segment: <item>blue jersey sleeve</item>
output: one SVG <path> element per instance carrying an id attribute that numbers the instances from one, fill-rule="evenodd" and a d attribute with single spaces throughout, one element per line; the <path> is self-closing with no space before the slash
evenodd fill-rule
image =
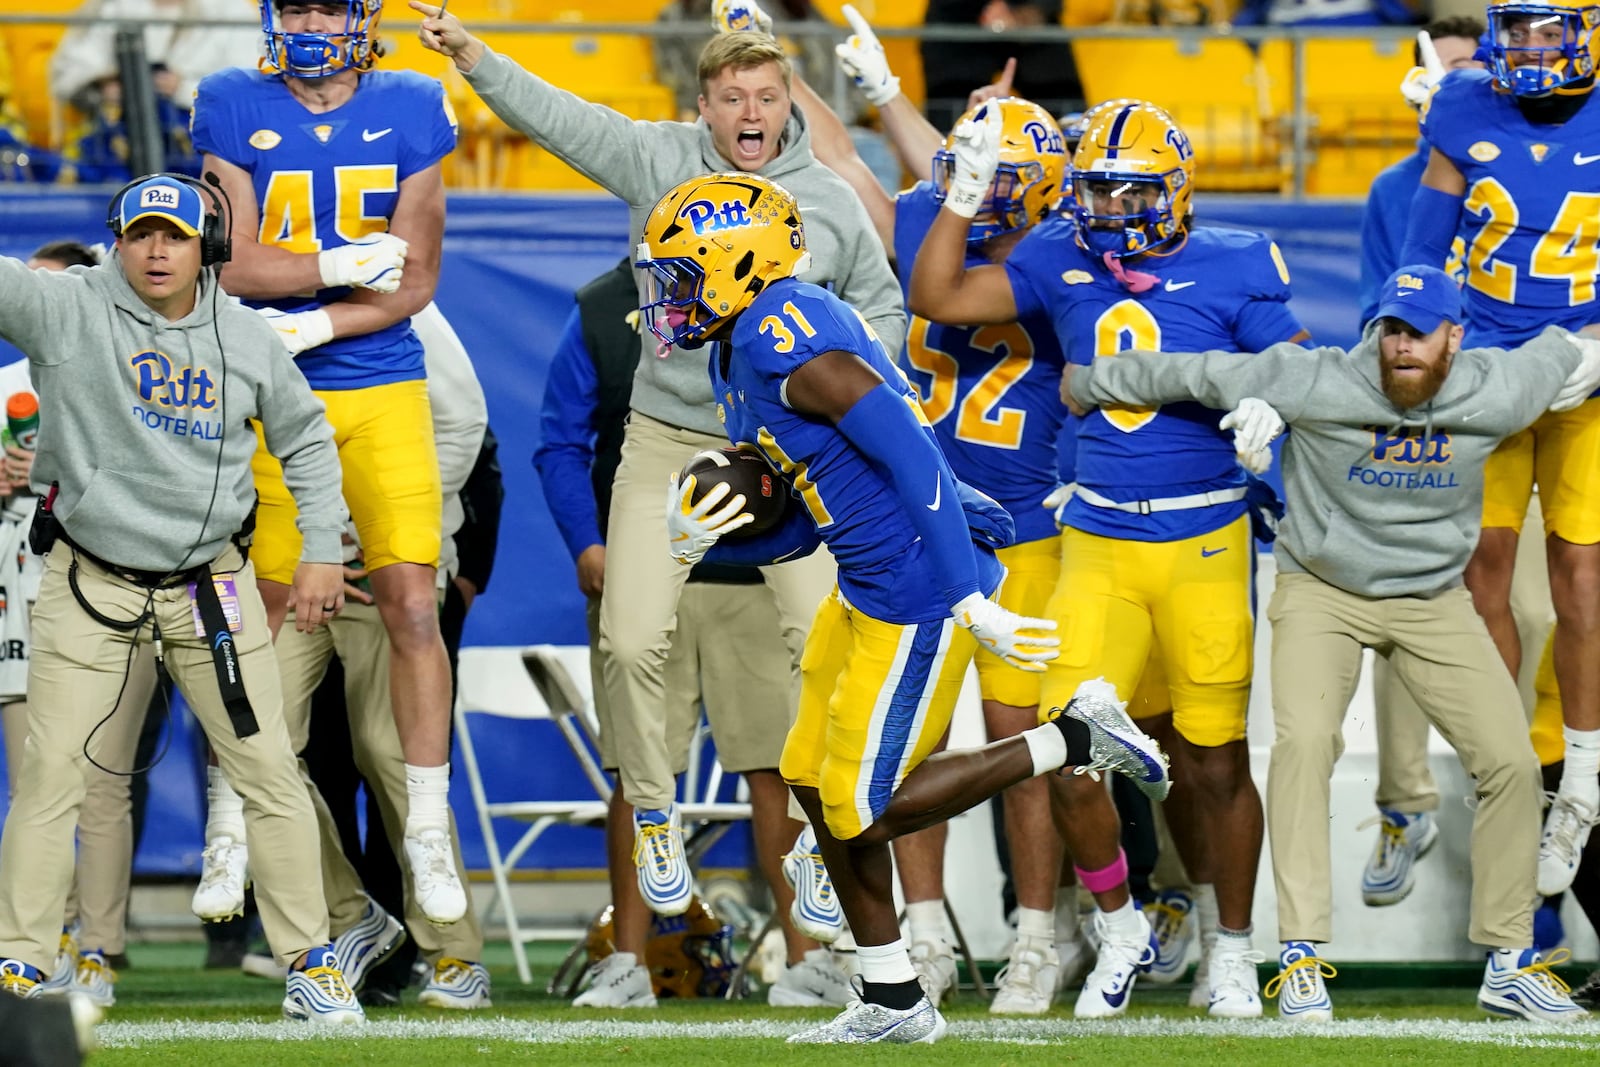
<path id="1" fill-rule="evenodd" d="M 1277 244 L 1262 236 L 1249 248 L 1248 253 L 1239 257 L 1243 287 L 1242 298 L 1234 323 L 1234 336 L 1240 351 L 1258 352 L 1303 333 L 1303 328 L 1287 305 L 1290 295 L 1290 275 Z"/>
<path id="2" fill-rule="evenodd" d="M 399 164 L 399 179 L 404 179 L 435 164 L 455 149 L 457 141 L 457 120 L 441 83 L 434 79 L 406 71 L 405 93 L 409 112 L 420 117 L 408 128 Z"/>
<path id="3" fill-rule="evenodd" d="M 1482 94 L 1492 76 L 1485 70 L 1450 72 L 1439 84 L 1425 102 L 1420 115 L 1421 134 L 1425 142 L 1462 167 L 1468 149 L 1479 140 L 1477 125 L 1480 110 L 1473 99 Z"/>
<path id="4" fill-rule="evenodd" d="M 547 504 L 570 554 L 575 559 L 591 545 L 603 544 L 590 472 L 594 459 L 594 415 L 598 400 L 599 379 L 584 342 L 580 315 L 576 306 L 569 316 L 551 365 L 540 415 L 540 442 L 533 457 Z"/>
<path id="5" fill-rule="evenodd" d="M 1049 303 L 1043 294 L 1047 291 L 1044 287 L 1054 275 L 1052 264 L 1055 254 L 1051 236 L 1043 231 L 1048 223 L 1036 228 L 1019 242 L 1005 261 L 1004 266 L 1011 284 L 1012 294 L 1019 320 L 1050 315 Z"/>
<path id="6" fill-rule="evenodd" d="M 830 351 L 852 352 L 864 357 L 872 341 L 869 328 L 854 309 L 838 299 L 825 299 L 826 294 L 814 290 L 809 293 L 797 290 L 779 307 L 763 306 L 767 312 L 752 324 L 741 318 L 733 342 L 755 371 L 775 389 L 781 390 L 784 381 L 797 369 L 818 356 Z"/>
<path id="7" fill-rule="evenodd" d="M 931 183 L 923 181 L 898 194 L 895 201 L 895 227 L 893 252 L 904 295 L 909 293 L 909 281 L 916 256 L 940 208 Z"/>
<path id="8" fill-rule="evenodd" d="M 236 109 L 229 105 L 230 99 L 237 99 L 249 73 L 240 69 L 228 69 L 206 76 L 198 85 L 190 115 L 191 139 L 196 153 L 213 155 L 225 161 L 236 163 L 245 158 L 248 132 L 241 130 Z"/>

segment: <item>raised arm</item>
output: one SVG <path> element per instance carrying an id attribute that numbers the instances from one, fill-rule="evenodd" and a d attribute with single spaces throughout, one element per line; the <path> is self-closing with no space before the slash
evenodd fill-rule
<path id="1" fill-rule="evenodd" d="M 76 316 L 73 308 L 79 298 L 88 289 L 85 280 L 72 274 L 28 269 L 24 261 L 0 255 L 0 337 L 21 349 L 31 362 L 42 365 L 63 362 L 71 353 L 46 353 L 48 340 L 53 330 L 59 331 L 61 323 L 70 321 Z M 117 269 L 114 265 L 102 269 Z"/>
<path id="2" fill-rule="evenodd" d="M 1459 227 L 1466 186 L 1465 177 L 1449 158 L 1434 148 L 1413 199 L 1404 241 L 1397 264 L 1417 263 L 1443 268 L 1449 259 L 1451 245 Z"/>
<path id="3" fill-rule="evenodd" d="M 506 123 L 558 156 L 576 170 L 631 204 L 651 204 L 668 183 L 657 175 L 651 161 L 658 155 L 654 146 L 667 136 L 664 129 L 682 124 L 634 121 L 618 112 L 559 89 L 495 52 L 466 30 L 458 18 L 431 4 L 411 0 L 410 7 L 423 15 L 418 34 L 425 47 L 451 59 L 483 101 Z"/>
<path id="4" fill-rule="evenodd" d="M 860 157 L 848 129 L 828 104 L 798 75 L 792 84 L 795 104 L 806 118 L 810 131 L 812 149 L 818 160 L 841 177 L 852 189 L 866 211 L 885 250 L 893 250 L 895 214 L 893 199 L 884 189 L 875 175 Z"/>
<path id="5" fill-rule="evenodd" d="M 1154 405 L 1191 400 L 1213 409 L 1232 410 L 1247 396 L 1263 400 L 1291 424 L 1306 412 L 1306 399 L 1314 386 L 1323 360 L 1336 350 L 1306 349 L 1288 341 L 1259 353 L 1213 352 L 1198 354 L 1147 352 L 1122 352 L 1113 357 L 1096 358 L 1089 366 L 1069 366 L 1063 378 L 1062 398 L 1079 410 L 1106 405 Z"/>
<path id="6" fill-rule="evenodd" d="M 902 167 L 920 180 L 930 180 L 932 156 L 943 143 L 943 135 L 900 90 L 900 81 L 890 70 L 885 53 L 870 25 L 852 5 L 845 4 L 842 11 L 854 32 L 847 41 L 836 46 L 835 51 L 842 69 L 849 75 L 868 101 L 878 108 L 883 127 Z"/>

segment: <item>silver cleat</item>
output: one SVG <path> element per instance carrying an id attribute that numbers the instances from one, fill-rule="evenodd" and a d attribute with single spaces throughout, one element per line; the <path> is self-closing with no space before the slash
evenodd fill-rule
<path id="1" fill-rule="evenodd" d="M 1082 682 L 1065 709 L 1058 712 L 1085 723 L 1091 734 L 1091 763 L 1072 768 L 1072 774 L 1097 774 L 1102 771 L 1112 771 L 1129 777 L 1138 788 L 1153 800 L 1164 800 L 1171 788 L 1167 757 L 1156 742 L 1140 730 L 1126 712 L 1126 703 L 1117 699 L 1116 689 L 1102 678 Z"/>
<path id="2" fill-rule="evenodd" d="M 835 1018 L 816 1027 L 791 1035 L 787 1042 L 800 1044 L 933 1043 L 945 1034 L 948 1024 L 925 994 L 912 1008 L 901 1011 L 856 999 Z M 857 997 L 863 992 L 860 976 L 852 978 L 852 986 Z"/>

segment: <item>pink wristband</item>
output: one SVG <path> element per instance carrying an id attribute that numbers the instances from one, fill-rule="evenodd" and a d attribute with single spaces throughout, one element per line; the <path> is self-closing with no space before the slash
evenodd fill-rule
<path id="1" fill-rule="evenodd" d="M 1074 869 L 1081 885 L 1092 893 L 1106 892 L 1116 888 L 1126 882 L 1128 875 L 1128 866 L 1125 853 L 1119 848 L 1117 859 L 1111 864 L 1099 870 L 1089 871 L 1075 866 Z"/>

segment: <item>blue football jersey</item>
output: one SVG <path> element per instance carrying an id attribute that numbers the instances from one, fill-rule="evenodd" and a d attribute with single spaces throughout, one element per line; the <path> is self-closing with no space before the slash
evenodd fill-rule
<path id="1" fill-rule="evenodd" d="M 904 355 L 907 373 L 920 395 L 923 409 L 956 476 L 1001 503 L 1013 515 L 1018 543 L 1057 536 L 1056 520 L 1041 504 L 1058 483 L 1057 445 L 1066 415 L 1059 391 L 1064 359 L 1048 315 L 1038 314 L 1011 324 L 975 327 L 940 325 L 912 315 Z M 897 197 L 894 245 L 903 289 L 908 289 L 911 266 L 941 206 L 930 183 L 922 182 Z M 969 251 L 968 267 L 989 261 Z"/>
<path id="2" fill-rule="evenodd" d="M 1588 101 L 1564 125 L 1536 125 L 1524 118 L 1511 94 L 1495 90 L 1492 75 L 1485 71 L 1457 71 L 1445 78 L 1421 111 L 1424 140 L 1452 161 L 1467 180 L 1462 224 L 1469 235 L 1465 297 L 1468 347 L 1513 347 L 1555 322 L 1575 329 L 1600 319 L 1600 307 L 1596 307 L 1596 276 L 1600 260 L 1600 104 Z"/>
<path id="3" fill-rule="evenodd" d="M 374 71 L 362 74 L 354 97 L 340 107 L 320 115 L 306 110 L 291 94 L 281 77 L 237 67 L 207 76 L 197 88 L 192 123 L 194 146 L 250 173 L 260 211 L 259 241 L 300 253 L 319 253 L 389 229 L 402 181 L 438 162 L 456 146 L 456 122 L 439 81 L 409 71 Z M 424 377 L 422 346 L 406 321 L 366 335 L 338 339 L 299 355 L 297 363 L 314 389 L 352 389 Z M 251 303 L 293 312 L 345 298 L 352 290 L 333 287 L 302 297 Z"/>
<path id="4" fill-rule="evenodd" d="M 730 442 L 758 450 L 799 497 L 838 564 L 840 590 L 850 603 L 875 619 L 895 623 L 930 622 L 950 615 L 928 556 L 893 487 L 831 422 L 794 412 L 784 403 L 782 389 L 789 375 L 810 360 L 831 350 L 858 354 L 918 412 L 917 395 L 855 308 L 814 284 L 785 279 L 765 289 L 737 319 L 729 343 L 713 345 L 709 370 L 719 412 Z M 981 588 L 988 594 L 998 586 L 1002 570 L 990 549 L 974 543 Z"/>
<path id="5" fill-rule="evenodd" d="M 1243 231 L 1194 229 L 1183 246 L 1171 254 L 1140 260 L 1136 269 L 1158 274 L 1163 283 L 1135 295 L 1112 277 L 1100 260 L 1077 245 L 1071 220 L 1054 218 L 1043 223 L 1020 242 L 1005 263 L 1020 316 L 1049 314 L 1067 358 L 1078 365 L 1129 350 L 1187 353 L 1215 350 L 1255 352 L 1297 335 L 1303 329 L 1288 308 L 1289 276 L 1277 247 L 1263 235 Z M 1221 412 L 1188 402 L 1155 407 L 1110 407 L 1091 412 L 1077 427 L 1076 482 L 1116 502 L 1171 498 L 1244 486 L 1246 475 L 1236 462 L 1231 433 L 1218 429 Z M 1202 535 L 1227 525 L 1247 510 L 1244 501 L 1144 515 L 1093 505 L 1075 497 L 1061 516 L 1066 525 L 1098 535 L 1132 540 L 1167 541 Z"/>

